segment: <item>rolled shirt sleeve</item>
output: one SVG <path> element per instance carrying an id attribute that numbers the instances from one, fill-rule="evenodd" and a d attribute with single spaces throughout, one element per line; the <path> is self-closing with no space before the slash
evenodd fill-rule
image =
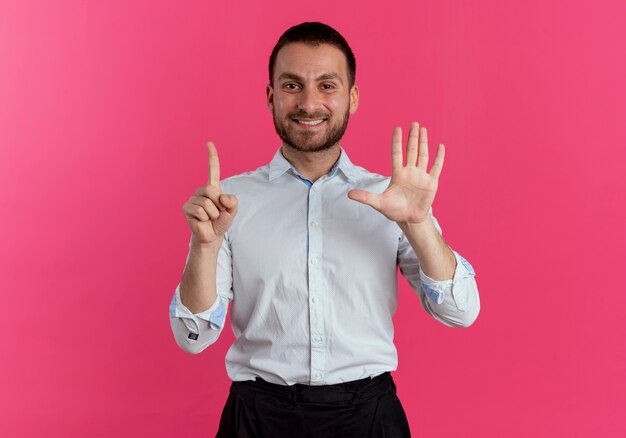
<path id="1" fill-rule="evenodd" d="M 182 303 L 180 295 L 180 283 L 176 288 L 169 307 L 169 312 L 171 327 L 177 344 L 184 350 L 195 355 L 202 351 L 217 340 L 224 326 L 230 300 L 233 298 L 232 289 L 232 261 L 230 247 L 227 235 L 220 249 L 217 263 L 217 298 L 208 310 L 194 314 Z"/>
<path id="2" fill-rule="evenodd" d="M 420 298 L 422 305 L 428 313 L 445 325 L 456 327 L 469 327 L 476 319 L 480 310 L 480 304 L 474 269 L 461 255 L 453 251 L 456 261 L 455 272 L 452 280 L 437 281 L 432 279 L 425 274 L 420 267 L 419 274 Z"/>
<path id="3" fill-rule="evenodd" d="M 398 262 L 400 270 L 411 286 L 418 294 L 423 308 L 434 318 L 447 326 L 456 327 L 469 327 L 476 319 L 480 310 L 480 303 L 474 270 L 470 263 L 457 252 L 453 251 L 456 262 L 456 268 L 452 279 L 440 281 L 434 280 L 424 273 L 414 252 L 404 234 L 401 235 L 398 252 Z M 441 229 L 434 215 L 432 218 L 436 228 L 441 233 Z"/>
<path id="4" fill-rule="evenodd" d="M 194 314 L 183 304 L 180 298 L 180 284 L 176 289 L 170 305 L 170 322 L 177 344 L 184 350 L 191 353 L 198 353 L 214 342 L 218 337 L 224 325 L 228 301 L 218 295 L 218 297 L 210 308 L 202 312 Z"/>

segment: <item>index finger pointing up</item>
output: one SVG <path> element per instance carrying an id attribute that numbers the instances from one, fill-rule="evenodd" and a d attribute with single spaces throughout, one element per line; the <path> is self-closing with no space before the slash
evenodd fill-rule
<path id="1" fill-rule="evenodd" d="M 220 170 L 218 154 L 215 146 L 213 142 L 209 141 L 207 144 L 208 156 L 208 169 L 209 173 L 208 184 L 220 188 Z"/>

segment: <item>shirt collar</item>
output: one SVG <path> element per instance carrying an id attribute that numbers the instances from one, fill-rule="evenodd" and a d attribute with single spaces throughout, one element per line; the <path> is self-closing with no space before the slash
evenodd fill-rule
<path id="1" fill-rule="evenodd" d="M 297 171 L 283 156 L 280 147 L 275 154 L 269 165 L 269 180 L 271 181 L 282 175 L 289 170 L 292 169 L 295 174 L 300 175 Z M 343 148 L 340 148 L 340 157 L 328 174 L 328 178 L 334 176 L 339 169 L 350 182 L 355 182 L 355 167 L 350 160 Z"/>

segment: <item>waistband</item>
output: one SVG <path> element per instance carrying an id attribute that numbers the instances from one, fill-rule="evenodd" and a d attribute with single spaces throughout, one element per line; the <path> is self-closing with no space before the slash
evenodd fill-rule
<path id="1" fill-rule="evenodd" d="M 274 384 L 258 378 L 254 381 L 233 382 L 230 390 L 245 400 L 252 401 L 255 394 L 261 394 L 279 399 L 288 400 L 294 403 L 320 403 L 355 402 L 369 398 L 385 392 L 395 392 L 395 385 L 389 372 L 385 372 L 379 376 L 330 385 L 311 386 L 302 384 L 288 385 Z"/>

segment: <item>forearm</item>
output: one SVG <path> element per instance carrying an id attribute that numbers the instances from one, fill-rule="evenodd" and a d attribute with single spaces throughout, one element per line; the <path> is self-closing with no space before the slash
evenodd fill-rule
<path id="1" fill-rule="evenodd" d="M 398 224 L 406 236 L 420 263 L 421 268 L 426 275 L 434 280 L 440 281 L 453 279 L 456 267 L 456 260 L 452 251 L 445 242 L 433 223 L 432 217 L 429 216 L 427 220 L 419 224 L 398 223 Z"/>
<path id="2" fill-rule="evenodd" d="M 222 240 L 221 238 L 209 245 L 201 245 L 196 243 L 192 236 L 189 255 L 185 269 L 181 280 L 180 289 L 180 295 L 182 304 L 190 310 L 193 314 L 202 312 L 210 308 L 217 298 L 216 285 L 217 260 Z"/>

